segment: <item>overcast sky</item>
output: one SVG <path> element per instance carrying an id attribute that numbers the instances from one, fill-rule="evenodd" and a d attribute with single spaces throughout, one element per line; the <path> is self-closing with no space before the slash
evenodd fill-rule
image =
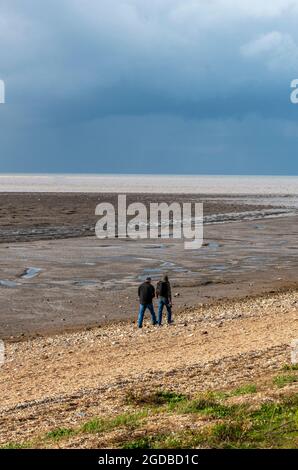
<path id="1" fill-rule="evenodd" d="M 298 174 L 298 106 L 290 102 L 290 82 L 298 76 L 298 0 L 0 0 L 0 77 L 6 83 L 6 105 L 0 105 L 0 172 L 88 172 L 242 174 Z"/>

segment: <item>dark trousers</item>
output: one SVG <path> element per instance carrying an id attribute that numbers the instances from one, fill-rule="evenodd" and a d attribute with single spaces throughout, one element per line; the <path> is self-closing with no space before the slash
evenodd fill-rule
<path id="1" fill-rule="evenodd" d="M 168 299 L 164 298 L 160 298 L 159 302 L 158 315 L 158 324 L 161 325 L 162 323 L 162 318 L 164 305 L 166 307 L 167 311 L 167 322 L 170 324 L 172 321 L 172 308 L 170 304 Z"/>
<path id="2" fill-rule="evenodd" d="M 152 323 L 154 326 L 157 322 L 155 313 L 154 308 L 152 303 L 150 304 L 140 304 L 138 319 L 138 327 L 141 328 L 142 328 L 143 324 L 144 315 L 147 308 L 148 308 L 151 314 L 152 322 Z"/>

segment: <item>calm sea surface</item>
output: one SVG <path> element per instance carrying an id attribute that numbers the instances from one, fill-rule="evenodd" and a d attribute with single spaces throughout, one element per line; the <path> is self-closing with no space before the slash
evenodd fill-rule
<path id="1" fill-rule="evenodd" d="M 201 176 L 167 175 L 94 175 L 46 174 L 40 175 L 0 174 L 0 192 L 81 192 L 152 193 L 179 193 L 200 194 L 212 197 L 218 196 L 222 202 L 226 198 L 237 201 L 241 200 L 246 203 L 271 205 L 278 207 L 283 207 L 298 210 L 298 176 Z"/>

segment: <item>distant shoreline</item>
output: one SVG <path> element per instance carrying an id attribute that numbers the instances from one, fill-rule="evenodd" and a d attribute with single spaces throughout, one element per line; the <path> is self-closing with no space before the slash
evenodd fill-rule
<path id="1" fill-rule="evenodd" d="M 251 176 L 236 175 L 232 176 L 222 175 L 198 175 L 122 174 L 35 174 L 0 174 L 0 192 L 79 192 L 86 193 L 106 192 L 111 193 L 115 192 L 134 193 L 175 193 L 215 195 L 294 195 L 298 195 L 298 176 Z"/>

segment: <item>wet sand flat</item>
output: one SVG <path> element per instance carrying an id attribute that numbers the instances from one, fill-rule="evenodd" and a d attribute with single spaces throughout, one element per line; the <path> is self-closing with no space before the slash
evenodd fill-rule
<path id="1" fill-rule="evenodd" d="M 204 245 L 199 251 L 187 251 L 181 240 L 98 240 L 93 236 L 59 240 L 38 240 L 0 244 L 1 273 L 0 278 L 0 338 L 15 340 L 30 336 L 41 335 L 94 326 L 117 320 L 135 320 L 138 306 L 137 285 L 149 274 L 155 282 L 165 272 L 169 273 L 175 295 L 175 312 L 202 303 L 212 302 L 216 299 L 238 297 L 297 286 L 298 259 L 297 248 L 298 217 L 285 217 L 278 219 L 270 219 L 243 221 L 205 226 Z"/>
<path id="2" fill-rule="evenodd" d="M 72 238 L 93 235 L 95 225 L 98 219 L 95 215 L 95 209 L 98 203 L 107 202 L 113 204 L 117 212 L 118 195 L 109 193 L 94 194 L 90 193 L 0 193 L 0 242 L 27 241 Z M 133 194 L 127 194 L 127 204 L 134 202 L 143 202 L 148 209 L 151 202 L 165 202 L 169 204 L 173 202 L 193 202 L 204 202 L 204 215 L 208 218 L 224 216 L 224 220 L 238 218 L 237 214 L 254 212 L 263 210 L 268 213 L 284 212 L 285 208 L 278 208 L 270 206 L 270 200 L 265 204 L 260 202 L 257 196 L 249 204 L 245 203 L 245 198 L 236 199 L 208 197 L 196 194 Z"/>

